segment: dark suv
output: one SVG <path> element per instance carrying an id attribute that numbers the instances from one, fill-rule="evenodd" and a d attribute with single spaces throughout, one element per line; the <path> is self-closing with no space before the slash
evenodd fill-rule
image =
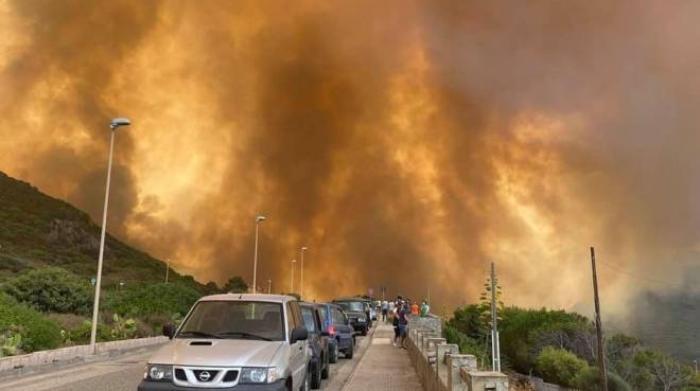
<path id="1" fill-rule="evenodd" d="M 350 324 L 350 320 L 339 305 L 327 303 L 317 304 L 318 312 L 324 329 L 330 335 L 329 342 L 329 362 L 334 363 L 337 361 L 339 352 L 343 353 L 346 359 L 352 359 L 354 352 L 354 329 Z"/>
<path id="2" fill-rule="evenodd" d="M 328 378 L 330 369 L 329 344 L 329 333 L 323 328 L 316 304 L 308 303 L 300 303 L 301 314 L 308 333 L 308 339 L 309 345 L 313 353 L 309 371 L 311 376 L 310 381 L 310 387 L 318 390 L 321 386 L 321 379 Z"/>
<path id="3" fill-rule="evenodd" d="M 369 312 L 367 305 L 363 299 L 355 298 L 351 298 L 347 299 L 337 299 L 332 301 L 341 307 L 349 318 L 350 323 L 353 327 L 355 331 L 359 332 L 363 336 L 367 335 L 368 331 L 371 326 Z"/>

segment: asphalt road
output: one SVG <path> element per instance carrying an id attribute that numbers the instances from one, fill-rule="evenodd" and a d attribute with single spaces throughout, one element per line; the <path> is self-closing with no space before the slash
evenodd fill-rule
<path id="1" fill-rule="evenodd" d="M 112 359 L 101 361 L 81 364 L 65 368 L 53 370 L 44 370 L 40 372 L 19 377 L 7 379 L 0 378 L 0 391 L 7 391 L 112 391 L 134 391 L 142 378 L 145 364 L 154 349 L 132 353 L 128 353 Z M 356 354 L 352 360 L 348 360 L 341 357 L 336 364 L 331 364 L 331 373 L 329 379 L 323 382 L 322 389 L 328 391 L 340 391 L 345 384 L 355 368 L 359 359 L 364 353 L 369 345 L 369 341 L 374 330 L 366 337 L 357 336 Z"/>

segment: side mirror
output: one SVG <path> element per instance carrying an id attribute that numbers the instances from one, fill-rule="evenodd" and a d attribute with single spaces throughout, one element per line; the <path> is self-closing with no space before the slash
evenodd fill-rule
<path id="1" fill-rule="evenodd" d="M 162 327 L 162 334 L 172 340 L 174 336 L 176 331 L 176 327 L 172 324 L 167 324 Z"/>
<path id="2" fill-rule="evenodd" d="M 298 342 L 296 341 L 303 341 L 308 339 L 308 332 L 306 328 L 304 327 L 297 327 L 292 330 L 290 341 L 291 344 Z"/>
<path id="3" fill-rule="evenodd" d="M 322 331 L 320 334 L 321 337 L 329 337 L 330 335 L 331 334 L 327 331 Z"/>

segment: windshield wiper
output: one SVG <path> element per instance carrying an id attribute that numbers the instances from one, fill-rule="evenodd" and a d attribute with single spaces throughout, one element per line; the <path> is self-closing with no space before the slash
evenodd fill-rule
<path id="1" fill-rule="evenodd" d="M 273 341 L 271 340 L 273 339 L 262 336 L 245 332 L 237 331 L 233 331 L 229 332 L 225 332 L 218 335 L 222 337 L 227 336 L 237 336 L 241 337 L 258 339 L 268 341 Z"/>
<path id="2" fill-rule="evenodd" d="M 186 331 L 178 334 L 177 337 L 196 337 L 209 338 L 222 339 L 223 337 L 219 335 L 198 331 Z"/>

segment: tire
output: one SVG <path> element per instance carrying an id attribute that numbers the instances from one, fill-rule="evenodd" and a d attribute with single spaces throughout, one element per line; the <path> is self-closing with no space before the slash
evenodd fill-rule
<path id="1" fill-rule="evenodd" d="M 362 336 L 366 336 L 368 333 L 368 329 L 367 327 L 363 329 L 361 333 Z"/>
<path id="2" fill-rule="evenodd" d="M 346 359 L 352 359 L 354 354 L 354 344 L 350 344 L 352 345 L 347 349 L 345 350 L 344 354 Z"/>
<path id="3" fill-rule="evenodd" d="M 319 361 L 314 367 L 311 374 L 310 387 L 312 389 L 320 389 L 321 385 L 321 368 L 322 364 L 319 359 Z M 307 381 L 309 377 L 310 376 L 307 376 Z"/>
<path id="4" fill-rule="evenodd" d="M 324 361 L 323 359 L 324 365 L 321 372 L 321 379 L 328 379 L 329 375 L 330 367 L 330 363 L 329 359 L 328 354 L 323 357 L 325 357 Z"/>
<path id="5" fill-rule="evenodd" d="M 336 363 L 338 359 L 338 347 L 337 342 L 335 345 L 334 343 L 332 349 L 330 349 L 329 354 L 329 362 L 332 363 Z"/>

